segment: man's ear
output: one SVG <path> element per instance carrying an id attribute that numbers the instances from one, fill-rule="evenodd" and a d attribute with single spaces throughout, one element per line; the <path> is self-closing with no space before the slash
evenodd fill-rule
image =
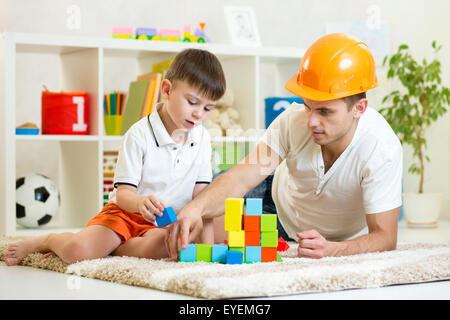
<path id="1" fill-rule="evenodd" d="M 366 98 L 362 98 L 364 99 L 361 99 L 357 102 L 356 103 L 353 109 L 353 113 L 354 117 L 358 119 L 359 118 L 363 115 L 366 110 L 368 106 L 368 101 Z"/>
<path id="2" fill-rule="evenodd" d="M 164 100 L 167 100 L 172 90 L 173 86 L 172 82 L 170 80 L 166 79 L 164 79 L 161 83 L 161 95 Z"/>

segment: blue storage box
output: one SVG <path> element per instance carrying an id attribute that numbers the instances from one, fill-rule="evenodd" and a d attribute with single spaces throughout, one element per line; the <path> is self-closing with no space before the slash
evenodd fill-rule
<path id="1" fill-rule="evenodd" d="M 272 121 L 294 102 L 299 104 L 303 104 L 301 97 L 269 97 L 265 99 L 265 125 L 267 129 Z"/>

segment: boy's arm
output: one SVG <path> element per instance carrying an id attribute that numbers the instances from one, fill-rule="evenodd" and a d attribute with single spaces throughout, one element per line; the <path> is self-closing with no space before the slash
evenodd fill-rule
<path id="1" fill-rule="evenodd" d="M 208 183 L 196 183 L 194 187 L 193 193 L 192 195 L 192 199 L 193 199 L 209 185 Z"/>
<path id="2" fill-rule="evenodd" d="M 122 184 L 124 185 L 118 185 L 117 188 L 116 198 L 117 204 L 120 208 L 126 211 L 135 212 L 141 213 L 146 220 L 152 223 L 155 223 L 155 214 L 161 216 L 164 209 L 165 205 L 161 200 L 156 197 L 152 195 L 147 196 L 145 195 L 136 195 L 136 188 L 132 186 Z"/>

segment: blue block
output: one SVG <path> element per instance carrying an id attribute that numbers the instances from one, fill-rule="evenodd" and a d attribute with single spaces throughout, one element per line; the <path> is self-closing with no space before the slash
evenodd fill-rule
<path id="1" fill-rule="evenodd" d="M 246 246 L 245 256 L 245 261 L 246 263 L 250 263 L 261 262 L 261 246 Z"/>
<path id="2" fill-rule="evenodd" d="M 238 251 L 228 250 L 226 258 L 226 264 L 242 264 L 243 262 L 243 253 L 240 251 Z"/>
<path id="3" fill-rule="evenodd" d="M 177 221 L 177 217 L 172 207 L 168 207 L 164 209 L 163 214 L 162 216 L 155 215 L 156 217 L 156 222 L 159 228 L 160 228 L 164 227 L 173 222 Z"/>
<path id="4" fill-rule="evenodd" d="M 246 209 L 245 214 L 248 215 L 259 215 L 259 217 L 262 213 L 263 202 L 262 199 L 258 198 L 247 198 L 246 201 Z"/>
<path id="5" fill-rule="evenodd" d="M 224 244 L 213 244 L 212 247 L 212 262 L 226 263 L 226 259 L 228 250 L 228 246 Z"/>
<path id="6" fill-rule="evenodd" d="M 197 261 L 197 257 L 196 252 L 197 254 L 197 249 L 196 244 L 188 244 L 186 249 L 181 249 L 179 255 L 179 261 L 182 262 L 195 262 Z"/>

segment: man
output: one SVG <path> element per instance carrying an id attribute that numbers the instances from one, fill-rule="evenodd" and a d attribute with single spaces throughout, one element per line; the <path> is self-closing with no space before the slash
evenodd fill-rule
<path id="1" fill-rule="evenodd" d="M 202 217 L 210 218 L 222 215 L 224 211 L 224 199 L 231 197 L 242 197 L 265 179 L 276 168 L 272 186 L 272 194 L 278 215 L 280 232 L 299 242 L 298 256 L 317 258 L 396 249 L 398 212 L 401 202 L 402 151 L 399 140 L 383 117 L 373 109 L 369 107 L 365 92 L 377 86 L 374 60 L 366 45 L 356 38 L 346 34 L 330 34 L 319 39 L 309 48 L 302 59 L 299 72 L 287 82 L 286 89 L 303 98 L 304 106 L 294 104 L 274 120 L 257 146 L 243 161 L 219 177 L 179 213 L 179 221 L 170 227 L 166 239 L 166 246 L 171 258 L 176 259 L 178 238 L 180 235 L 183 250 L 202 230 Z M 368 233 L 349 240 L 367 225 Z"/>

